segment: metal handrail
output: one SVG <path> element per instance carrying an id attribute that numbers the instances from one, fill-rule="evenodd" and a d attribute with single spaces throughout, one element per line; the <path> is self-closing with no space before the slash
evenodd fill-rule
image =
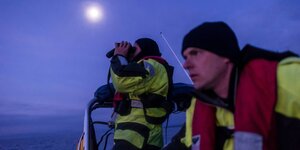
<path id="1" fill-rule="evenodd" d="M 91 114 L 92 107 L 97 101 L 97 99 L 95 98 L 91 100 L 88 104 L 85 110 L 84 123 L 84 138 L 85 136 L 84 141 L 84 150 L 91 150 L 89 149 L 93 146 L 92 145 L 90 138 L 90 130 Z"/>
<path id="2" fill-rule="evenodd" d="M 104 124 L 106 122 L 97 121 L 93 122 L 91 115 L 93 110 L 97 109 L 98 108 L 111 108 L 112 106 L 112 102 L 100 102 L 98 98 L 93 98 L 87 105 L 87 106 L 85 110 L 84 120 L 83 135 L 83 149 L 85 150 L 89 150 L 98 149 L 96 138 L 95 139 L 94 123 L 100 123 Z M 105 124 L 110 125 L 109 121 Z"/>

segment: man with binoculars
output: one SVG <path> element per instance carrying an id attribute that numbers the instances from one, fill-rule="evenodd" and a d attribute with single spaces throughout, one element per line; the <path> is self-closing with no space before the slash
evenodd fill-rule
<path id="1" fill-rule="evenodd" d="M 172 85 L 172 75 L 173 69 L 161 56 L 157 43 L 153 40 L 149 38 L 141 38 L 136 40 L 133 46 L 127 41 L 123 41 L 120 43 L 116 43 L 111 60 L 111 66 L 110 71 L 113 85 L 116 90 L 114 98 L 114 111 L 117 113 L 114 137 L 114 150 L 125 149 L 136 150 L 140 149 L 147 150 L 153 150 L 160 149 L 163 145 L 162 124 L 172 110 L 172 104 L 167 99 L 167 97 Z"/>

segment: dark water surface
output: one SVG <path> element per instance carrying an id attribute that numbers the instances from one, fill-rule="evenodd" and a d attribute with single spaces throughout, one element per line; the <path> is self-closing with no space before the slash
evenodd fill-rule
<path id="1" fill-rule="evenodd" d="M 46 133 L 41 133 L 35 132 L 37 133 L 18 134 L 14 134 L 10 135 L 10 134 L 3 135 L 3 133 L 0 133 L 0 150 L 75 150 L 79 139 L 82 133 L 82 126 L 73 126 L 67 125 L 69 126 L 64 126 L 62 130 L 56 131 L 52 131 L 48 129 L 40 130 Z M 185 122 L 184 117 L 184 112 L 179 114 L 173 114 L 169 119 L 169 124 L 168 129 L 167 136 L 164 136 L 165 143 L 168 143 L 173 136 L 179 129 L 184 122 Z M 108 130 L 108 128 L 104 126 L 95 126 L 97 141 L 99 141 L 104 132 Z M 113 144 L 113 136 L 111 135 L 108 140 L 107 149 L 111 148 Z M 103 149 L 105 143 L 101 143 L 98 149 Z M 72 123 L 75 124 L 83 124 L 83 121 L 78 123 Z M 166 124 L 162 125 L 165 129 Z M 167 132 L 162 133 L 165 135 Z M 1 130 L 4 131 L 6 130 Z"/>
<path id="2" fill-rule="evenodd" d="M 80 134 L 80 132 L 68 132 L 64 133 L 51 133 L 43 134 L 23 135 L 16 135 L 12 136 L 0 137 L 0 150 L 73 150 L 76 148 L 76 144 L 78 141 Z"/>

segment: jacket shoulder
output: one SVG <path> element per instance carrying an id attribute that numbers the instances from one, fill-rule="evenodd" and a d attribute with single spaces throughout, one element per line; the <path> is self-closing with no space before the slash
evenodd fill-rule
<path id="1" fill-rule="evenodd" d="M 276 52 L 260 48 L 256 47 L 253 46 L 248 44 L 242 49 L 240 59 L 240 65 L 242 65 L 242 66 L 251 61 L 255 59 L 265 59 L 271 61 L 280 61 L 285 58 L 293 56 L 297 57 L 299 56 L 291 51 L 277 52 Z"/>

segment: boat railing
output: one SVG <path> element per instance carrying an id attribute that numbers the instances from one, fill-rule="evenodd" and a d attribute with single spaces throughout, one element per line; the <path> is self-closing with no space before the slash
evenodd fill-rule
<path id="1" fill-rule="evenodd" d="M 102 86 L 95 91 L 94 97 L 88 104 L 86 107 L 84 117 L 84 123 L 83 132 L 77 145 L 77 150 L 97 150 L 99 146 L 103 140 L 105 135 L 106 138 L 104 146 L 104 150 L 106 148 L 107 142 L 109 135 L 114 134 L 110 131 L 114 129 L 114 121 L 99 121 L 93 120 L 92 115 L 93 111 L 99 108 L 113 108 L 113 102 L 112 102 L 114 90 L 112 84 L 108 84 Z M 180 83 L 173 84 L 173 88 L 170 99 L 175 103 L 176 103 L 174 111 L 172 114 L 174 117 L 169 117 L 165 123 L 163 128 L 165 132 L 164 134 L 165 140 L 164 138 L 164 143 L 168 143 L 173 135 L 179 130 L 184 122 L 184 118 L 185 114 L 183 113 L 185 108 L 189 105 L 188 101 L 184 99 L 191 99 L 189 97 L 191 92 L 195 90 L 193 88 L 191 85 Z M 105 132 L 102 136 L 99 141 L 97 141 L 95 129 L 95 124 L 100 124 L 108 126 L 109 130 Z M 172 130 L 170 131 L 168 135 L 168 130 Z"/>
<path id="2" fill-rule="evenodd" d="M 103 137 L 99 140 L 101 141 L 97 141 L 96 136 L 94 125 L 97 124 L 107 125 L 110 129 L 113 129 L 114 127 L 114 122 L 110 121 L 94 121 L 92 117 L 92 112 L 97 109 L 100 108 L 111 108 L 112 106 L 112 102 L 110 101 L 99 101 L 99 99 L 95 97 L 89 102 L 85 110 L 84 118 L 83 133 L 77 145 L 77 150 L 96 150 L 103 139 Z"/>

